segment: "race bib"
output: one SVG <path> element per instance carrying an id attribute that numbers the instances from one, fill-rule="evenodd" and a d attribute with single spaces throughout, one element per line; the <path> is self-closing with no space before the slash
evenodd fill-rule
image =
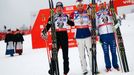
<path id="1" fill-rule="evenodd" d="M 65 16 L 60 16 L 62 17 L 57 17 L 55 21 L 55 25 L 56 29 L 68 28 L 67 23 L 67 17 Z"/>

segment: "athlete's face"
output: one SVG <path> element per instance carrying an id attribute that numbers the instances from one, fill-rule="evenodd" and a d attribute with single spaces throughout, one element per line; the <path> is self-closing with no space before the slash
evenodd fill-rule
<path id="1" fill-rule="evenodd" d="M 56 9 L 57 13 L 62 13 L 63 12 L 63 8 L 60 6 L 59 5 Z"/>
<path id="2" fill-rule="evenodd" d="M 100 5 L 100 10 L 105 9 L 105 7 L 103 3 L 101 4 Z"/>
<path id="3" fill-rule="evenodd" d="M 78 11 L 83 11 L 83 4 L 78 4 L 77 7 Z"/>

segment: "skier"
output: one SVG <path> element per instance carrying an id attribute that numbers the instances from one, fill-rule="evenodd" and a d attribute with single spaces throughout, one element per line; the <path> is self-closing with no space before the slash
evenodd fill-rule
<path id="1" fill-rule="evenodd" d="M 61 2 L 57 2 L 56 5 L 56 13 L 54 14 L 54 18 L 56 30 L 56 34 L 57 44 L 57 49 L 58 51 L 60 47 L 61 47 L 63 55 L 63 57 L 64 63 L 63 61 L 64 69 L 64 75 L 68 75 L 67 74 L 69 71 L 69 64 L 68 49 L 68 36 L 67 29 L 68 25 L 73 26 L 74 24 L 74 22 L 70 20 L 68 16 L 66 15 L 68 14 L 63 13 L 63 8 L 64 10 L 63 5 L 63 3 Z M 52 25 L 50 19 L 51 21 L 51 17 L 50 17 L 48 22 L 45 28 L 44 28 L 46 32 L 47 33 L 48 29 L 49 30 L 51 26 Z M 48 36 L 46 35 L 48 34 L 44 34 L 42 32 L 43 37 L 45 38 Z M 51 74 L 51 69 L 50 67 L 49 73 Z"/>
<path id="2" fill-rule="evenodd" d="M 113 26 L 114 24 L 112 17 L 112 15 L 111 15 L 109 10 L 107 9 L 106 8 L 102 2 L 100 5 L 100 8 L 96 15 L 97 15 L 96 19 L 97 23 L 96 23 L 97 25 L 100 38 L 100 42 L 102 43 L 102 47 L 103 49 L 105 62 L 106 72 L 111 71 L 111 62 L 112 64 L 112 65 L 115 69 L 119 71 L 118 61 L 117 60 L 116 47 L 116 43 L 114 33 L 113 27 L 115 26 Z M 110 50 L 112 57 L 112 63 L 110 60 L 109 52 L 109 48 L 110 46 Z"/>
<path id="3" fill-rule="evenodd" d="M 22 34 L 20 33 L 19 29 L 16 29 L 16 34 L 14 35 L 15 37 L 15 49 L 16 53 L 19 53 L 17 54 L 22 55 L 23 51 L 23 43 L 24 39 Z"/>
<path id="4" fill-rule="evenodd" d="M 78 0 L 80 1 L 77 1 L 77 6 L 76 4 L 77 10 L 73 12 L 70 16 L 70 17 L 75 23 L 76 29 L 77 27 L 75 37 L 77 41 L 79 53 L 80 60 L 82 69 L 84 75 L 88 74 L 87 64 L 86 60 L 85 56 L 86 58 L 85 51 L 86 50 L 89 60 L 90 70 L 90 72 L 92 67 L 91 58 L 91 50 L 90 52 L 91 44 L 91 32 L 89 28 L 91 25 L 91 20 L 89 16 L 90 16 L 90 13 L 89 15 L 85 9 L 84 9 L 83 5 L 82 0 Z"/>
<path id="5" fill-rule="evenodd" d="M 11 30 L 12 29 L 8 29 L 7 33 L 5 37 L 6 49 L 6 55 L 10 55 L 12 58 L 14 55 L 14 35 Z"/>

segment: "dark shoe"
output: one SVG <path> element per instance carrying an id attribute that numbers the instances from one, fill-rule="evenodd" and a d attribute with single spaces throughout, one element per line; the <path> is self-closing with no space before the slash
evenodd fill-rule
<path id="1" fill-rule="evenodd" d="M 50 74 L 53 74 L 53 72 L 51 68 L 50 70 L 48 70 L 49 75 Z"/>
<path id="2" fill-rule="evenodd" d="M 64 75 L 67 75 L 69 71 L 69 68 L 68 71 L 64 72 Z"/>
<path id="3" fill-rule="evenodd" d="M 111 71 L 111 68 L 106 68 L 106 72 L 107 72 Z"/>
<path id="4" fill-rule="evenodd" d="M 64 75 L 67 75 L 69 73 L 64 73 Z"/>
<path id="5" fill-rule="evenodd" d="M 19 53 L 19 55 L 22 55 L 22 53 Z"/>
<path id="6" fill-rule="evenodd" d="M 69 67 L 68 68 L 64 68 L 64 74 L 68 74 L 69 70 L 70 70 Z"/>
<path id="7" fill-rule="evenodd" d="M 9 55 L 12 57 L 15 55 L 13 54 Z"/>
<path id="8" fill-rule="evenodd" d="M 51 68 L 49 71 L 48 69 L 48 73 L 51 74 L 52 74 Z"/>

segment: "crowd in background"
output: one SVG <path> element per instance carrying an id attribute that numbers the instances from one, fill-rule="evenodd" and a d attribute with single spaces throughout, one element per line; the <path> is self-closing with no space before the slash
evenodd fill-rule
<path id="1" fill-rule="evenodd" d="M 5 54 L 7 55 L 14 56 L 15 53 L 19 53 L 17 54 L 22 55 L 23 51 L 23 42 L 24 40 L 23 35 L 20 31 L 19 29 L 15 29 L 17 30 L 14 32 L 10 29 L 8 29 L 6 34 L 5 37 L 6 49 L 6 53 Z"/>

